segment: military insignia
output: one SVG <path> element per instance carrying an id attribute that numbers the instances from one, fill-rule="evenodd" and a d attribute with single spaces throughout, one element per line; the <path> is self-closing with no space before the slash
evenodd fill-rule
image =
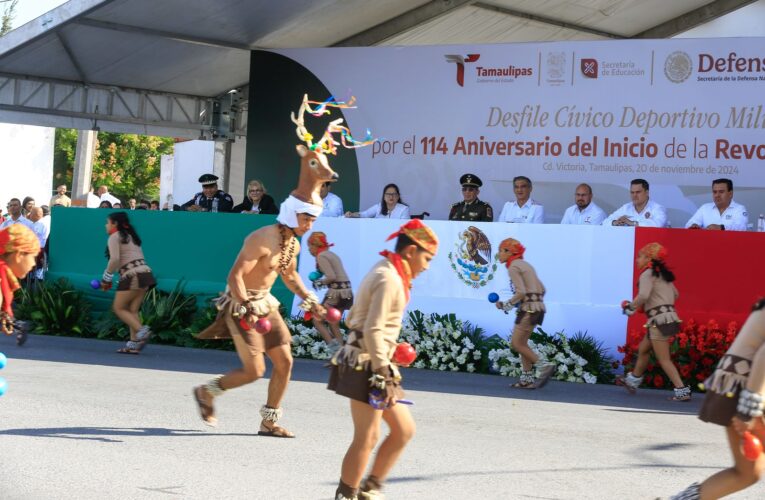
<path id="1" fill-rule="evenodd" d="M 645 218 L 647 219 L 650 218 L 651 215 L 650 212 L 646 212 L 645 214 Z"/>
<path id="2" fill-rule="evenodd" d="M 470 226 L 461 233 L 458 240 L 455 244 L 455 250 L 448 254 L 449 261 L 458 278 L 466 285 L 476 289 L 486 285 L 493 278 L 497 268 L 496 255 L 492 257 L 491 244 L 486 236 L 478 227 Z"/>

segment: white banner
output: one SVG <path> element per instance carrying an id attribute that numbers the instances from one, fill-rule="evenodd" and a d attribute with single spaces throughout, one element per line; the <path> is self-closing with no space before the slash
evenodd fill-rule
<path id="1" fill-rule="evenodd" d="M 722 177 L 733 179 L 737 201 L 749 207 L 750 223 L 765 210 L 765 133 L 765 38 L 625 41 L 532 43 L 499 45 L 301 49 L 278 51 L 312 71 L 338 99 L 356 95 L 358 108 L 344 113 L 354 135 L 363 136 L 367 127 L 381 140 L 373 146 L 357 150 L 360 166 L 362 210 L 380 201 L 384 184 L 396 182 L 412 213 L 430 212 L 433 218 L 446 219 L 450 205 L 461 199 L 458 180 L 463 173 L 474 173 L 484 180 L 480 198 L 491 203 L 497 215 L 506 201 L 513 200 L 512 177 L 525 174 L 535 183 L 532 197 L 546 207 L 546 223 L 559 223 L 566 208 L 572 204 L 575 185 L 586 181 L 594 187 L 595 200 L 607 213 L 629 201 L 629 180 L 644 177 L 651 185 L 651 198 L 666 207 L 672 227 L 683 226 L 699 205 L 711 201 L 711 180 Z"/>
<path id="2" fill-rule="evenodd" d="M 513 327 L 515 314 L 505 315 L 488 302 L 488 293 L 497 292 L 503 301 L 510 296 L 509 279 L 506 267 L 495 259 L 499 244 L 505 238 L 512 237 L 521 241 L 527 249 L 525 259 L 534 266 L 547 291 L 545 298 L 547 311 L 542 328 L 549 332 L 564 331 L 570 335 L 580 331 L 587 331 L 615 353 L 616 345 L 624 343 L 626 336 L 626 319 L 619 306 L 621 300 L 633 298 L 634 228 L 534 225 L 432 221 L 427 224 L 437 233 L 440 241 L 439 251 L 429 270 L 414 281 L 409 310 L 455 314 L 459 319 L 468 321 L 485 329 L 488 335 L 498 334 L 506 339 Z M 386 237 L 397 230 L 402 221 L 318 218 L 312 230 L 325 232 L 334 252 L 340 257 L 356 292 L 363 277 L 381 257 L 378 253 L 386 248 L 392 250 L 394 242 L 385 242 Z M 309 286 L 308 274 L 317 268 L 305 242 L 301 248 L 299 271 L 304 282 Z M 491 243 L 491 251 L 481 254 L 469 241 L 483 236 Z M 291 313 L 298 314 L 297 306 L 300 301 L 296 299 Z"/>

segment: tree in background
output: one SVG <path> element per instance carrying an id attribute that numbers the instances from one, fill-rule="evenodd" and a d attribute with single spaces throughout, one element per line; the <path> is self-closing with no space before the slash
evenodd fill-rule
<path id="1" fill-rule="evenodd" d="M 15 16 L 15 11 L 18 1 L 19 0 L 0 0 L 0 4 L 4 4 L 4 8 L 0 22 L 0 37 L 3 36 L 13 29 L 12 26 L 12 22 Z"/>
<path id="2" fill-rule="evenodd" d="M 94 157 L 91 183 L 93 187 L 105 185 L 113 195 L 121 199 L 133 197 L 140 199 L 158 199 L 159 194 L 161 154 L 172 154 L 174 142 L 172 138 L 103 132 L 99 132 Z M 54 185 L 65 183 L 71 186 L 77 139 L 77 129 L 57 129 L 55 140 L 54 167 Z"/>

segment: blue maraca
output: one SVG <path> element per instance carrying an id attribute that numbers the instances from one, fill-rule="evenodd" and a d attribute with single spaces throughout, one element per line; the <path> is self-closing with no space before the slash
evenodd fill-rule
<path id="1" fill-rule="evenodd" d="M 6 368 L 5 367 L 7 363 L 7 358 L 5 355 L 5 354 L 0 352 L 0 369 Z"/>
<path id="2" fill-rule="evenodd" d="M 98 279 L 94 279 L 90 281 L 90 286 L 94 289 L 99 289 L 100 287 L 100 282 Z"/>
<path id="3" fill-rule="evenodd" d="M 0 378 L 0 396 L 4 395 L 6 391 L 7 387 L 7 383 L 5 379 L 4 378 Z"/>
<path id="4" fill-rule="evenodd" d="M 488 295 L 488 301 L 491 303 L 495 303 L 499 301 L 499 296 L 497 293 L 493 292 Z"/>
<path id="5" fill-rule="evenodd" d="M 321 279 L 323 277 L 323 273 L 317 270 L 310 272 L 309 276 L 309 280 L 313 282 L 314 281 Z"/>
<path id="6" fill-rule="evenodd" d="M 375 389 L 370 392 L 368 400 L 369 404 L 375 409 L 380 410 L 386 409 L 385 400 L 382 393 L 379 389 Z M 400 399 L 396 401 L 399 403 L 408 405 L 412 405 L 415 403 L 413 401 L 404 399 Z"/>

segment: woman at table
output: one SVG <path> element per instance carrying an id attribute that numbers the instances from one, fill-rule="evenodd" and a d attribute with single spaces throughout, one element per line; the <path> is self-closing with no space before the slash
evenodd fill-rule
<path id="1" fill-rule="evenodd" d="M 374 205 L 362 212 L 346 212 L 345 216 L 352 218 L 380 218 L 403 219 L 410 219 L 410 213 L 408 205 L 404 203 L 401 198 L 399 189 L 396 184 L 391 183 L 385 186 L 382 196 L 381 202 Z"/>
<path id="2" fill-rule="evenodd" d="M 263 214 L 278 214 L 279 210 L 276 205 L 274 199 L 266 193 L 266 189 L 262 182 L 258 180 L 253 180 L 248 183 L 247 190 L 247 196 L 243 202 L 232 209 L 232 213 Z"/>

